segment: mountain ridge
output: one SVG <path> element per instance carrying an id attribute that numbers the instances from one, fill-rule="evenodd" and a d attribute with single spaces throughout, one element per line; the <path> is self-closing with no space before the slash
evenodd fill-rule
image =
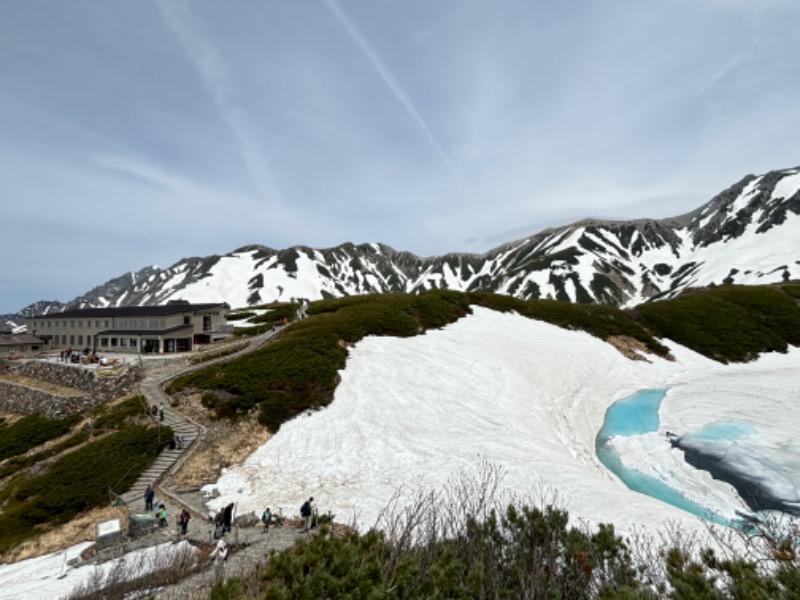
<path id="1" fill-rule="evenodd" d="M 673 297 L 688 287 L 734 283 L 757 284 L 796 278 L 800 275 L 800 166 L 744 177 L 696 209 L 677 216 L 659 219 L 612 220 L 589 218 L 547 229 L 497 246 L 483 253 L 454 252 L 424 257 L 377 242 L 356 244 L 349 241 L 334 247 L 318 249 L 303 244 L 279 250 L 262 244 L 246 244 L 227 254 L 185 257 L 166 269 L 151 266 L 116 277 L 65 303 L 54 301 L 35 302 L 14 315 L 3 315 L 7 326 L 18 327 L 26 317 L 74 308 L 156 304 L 180 298 L 194 302 L 226 301 L 235 307 L 290 300 L 309 300 L 355 294 L 402 292 L 414 293 L 440 288 L 468 291 L 489 291 L 525 299 L 546 298 L 629 307 L 652 299 Z"/>

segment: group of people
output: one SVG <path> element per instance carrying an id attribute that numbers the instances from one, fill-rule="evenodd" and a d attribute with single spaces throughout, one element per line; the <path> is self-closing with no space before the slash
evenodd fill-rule
<path id="1" fill-rule="evenodd" d="M 215 529 L 214 536 L 219 538 L 230 532 L 232 527 L 233 513 L 235 507 L 235 503 L 230 503 L 223 509 L 214 516 L 214 521 Z"/>
<path id="2" fill-rule="evenodd" d="M 216 580 L 223 580 L 225 576 L 225 567 L 228 557 L 229 549 L 223 537 L 231 528 L 235 503 L 230 503 L 217 513 L 213 520 L 215 527 L 215 536 L 218 540 L 210 556 L 213 562 Z M 145 511 L 154 513 L 160 527 L 166 527 L 168 523 L 168 517 L 167 510 L 163 502 L 159 502 L 154 509 L 155 499 L 155 489 L 149 484 L 144 494 L 145 504 Z M 301 505 L 300 511 L 303 522 L 302 532 L 309 532 L 316 524 L 317 510 L 313 495 Z M 264 532 L 268 532 L 271 525 L 282 525 L 282 516 L 273 514 L 268 506 L 261 515 L 261 520 Z M 184 508 L 177 518 L 180 534 L 186 536 L 188 531 L 188 525 L 192 515 Z"/>
<path id="3" fill-rule="evenodd" d="M 154 509 L 155 491 L 151 485 L 147 485 L 144 496 L 145 502 L 145 511 L 154 515 L 160 529 L 168 527 L 168 512 L 164 503 L 160 501 Z M 185 507 L 177 518 L 177 522 L 179 529 L 181 535 L 186 535 L 188 531 L 188 525 L 192 515 L 188 511 Z"/>
<path id="4" fill-rule="evenodd" d="M 154 418 L 159 418 L 157 419 L 163 423 L 165 414 L 165 405 L 163 401 L 157 407 L 154 403 L 151 407 L 151 413 Z"/>
<path id="5" fill-rule="evenodd" d="M 63 350 L 59 353 L 59 362 L 82 364 L 99 364 L 104 365 L 108 364 L 108 359 L 104 356 L 100 356 L 95 352 L 90 350 L 88 347 L 79 352 L 75 352 L 70 346 L 67 349 Z"/>

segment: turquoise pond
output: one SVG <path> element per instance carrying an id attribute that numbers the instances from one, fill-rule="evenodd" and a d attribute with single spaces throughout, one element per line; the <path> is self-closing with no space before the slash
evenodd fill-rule
<path id="1" fill-rule="evenodd" d="M 611 471 L 631 490 L 648 495 L 692 514 L 715 523 L 731 527 L 740 527 L 741 523 L 724 518 L 684 496 L 658 479 L 624 466 L 617 451 L 609 442 L 610 438 L 617 436 L 631 436 L 657 431 L 659 426 L 658 410 L 667 390 L 663 389 L 649 389 L 641 391 L 615 403 L 608 409 L 603 426 L 596 438 L 596 452 L 602 464 Z M 721 439 L 729 439 L 728 435 L 733 434 L 740 436 L 749 433 L 733 424 L 724 424 L 705 429 L 707 437 L 717 435 Z"/>

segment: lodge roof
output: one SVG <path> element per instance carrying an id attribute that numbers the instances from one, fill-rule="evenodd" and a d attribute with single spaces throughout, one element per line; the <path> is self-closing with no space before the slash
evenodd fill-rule
<path id="1" fill-rule="evenodd" d="M 41 344 L 42 340 L 38 337 L 30 334 L 26 334 L 22 334 L 0 335 L 0 346 L 17 346 L 26 345 Z"/>
<path id="2" fill-rule="evenodd" d="M 230 308 L 226 303 L 201 303 L 197 304 L 183 303 L 172 304 L 147 306 L 131 306 L 77 309 L 69 310 L 63 312 L 31 317 L 27 320 L 36 319 L 92 318 L 127 316 L 134 317 L 164 316 L 220 308 Z"/>

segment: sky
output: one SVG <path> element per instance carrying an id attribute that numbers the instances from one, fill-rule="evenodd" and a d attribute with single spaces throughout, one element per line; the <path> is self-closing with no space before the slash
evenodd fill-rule
<path id="1" fill-rule="evenodd" d="M 726 521 L 737 519 L 737 511 L 750 512 L 734 488 L 685 463 L 682 450 L 673 449 L 665 434 L 669 431 L 700 444 L 711 427 L 745 434 L 712 440 L 756 486 L 800 507 L 796 474 L 800 469 L 798 383 L 796 375 L 800 349 L 792 347 L 787 354 L 770 353 L 751 363 L 722 365 L 666 339 L 674 361 L 647 355 L 648 362 L 627 359 L 609 344 L 581 331 L 572 331 L 521 316 L 473 306 L 473 314 L 443 328 L 410 338 L 368 337 L 352 347 L 330 406 L 291 420 L 241 464 L 225 469 L 217 482 L 203 488 L 209 495 L 215 487 L 220 495 L 208 502 L 212 510 L 236 502 L 238 514 L 263 511 L 266 505 L 295 517 L 303 500 L 313 495 L 321 513 L 331 512 L 343 523 L 355 522 L 362 531 L 381 523 L 380 515 L 394 497 L 402 507 L 427 492 L 445 489 L 463 476 L 476 477 L 485 463 L 500 468 L 502 497 L 529 499 L 529 504 L 554 496 L 578 523 L 613 523 L 620 532 L 667 530 L 669 522 L 689 531 L 706 532 L 704 522 L 694 515 L 626 487 L 597 457 L 595 444 L 609 405 L 645 389 L 667 390 L 660 406 L 658 430 L 611 439 L 624 467 L 651 476 Z"/>
<path id="2" fill-rule="evenodd" d="M 794 0 L 666 0 L 657 3 L 622 0 L 555 2 L 548 0 L 313 0 L 301 2 L 217 2 L 209 0 L 73 0 L 69 2 L 5 2 L 0 13 L 0 313 L 15 312 L 37 300 L 69 300 L 114 277 L 152 265 L 167 267 L 184 257 L 227 253 L 249 243 L 284 248 L 299 244 L 322 248 L 345 243 L 379 242 L 423 256 L 454 252 L 478 252 L 580 218 L 660 218 L 691 211 L 747 174 L 800 165 L 796 144 L 800 130 L 800 27 L 800 5 Z"/>

